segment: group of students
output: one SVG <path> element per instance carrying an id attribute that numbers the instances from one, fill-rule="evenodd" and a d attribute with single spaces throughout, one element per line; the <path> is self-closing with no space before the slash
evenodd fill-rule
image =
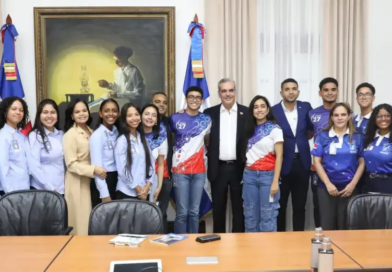
<path id="1" fill-rule="evenodd" d="M 91 209 L 102 201 L 109 201 L 114 199 L 135 198 L 144 200 L 160 201 L 161 210 L 166 211 L 170 196 L 170 188 L 163 188 L 164 180 L 169 178 L 166 164 L 167 146 L 167 131 L 161 120 L 158 108 L 152 104 L 145 106 L 141 111 L 131 103 L 125 104 L 121 110 L 116 100 L 109 98 L 101 103 L 99 113 L 101 121 L 99 126 L 94 132 L 89 126 L 93 121 L 86 101 L 76 100 L 70 103 L 66 110 L 64 132 L 60 130 L 58 125 L 59 113 L 57 104 L 52 99 L 45 99 L 39 104 L 33 128 L 26 138 L 21 132 L 28 120 L 28 109 L 25 101 L 17 97 L 8 97 L 0 103 L 0 142 L 2 147 L 0 173 L 0 196 L 13 191 L 31 189 L 55 191 L 65 196 L 67 202 L 69 224 L 73 226 L 75 234 L 87 234 L 88 221 Z"/>
<path id="2" fill-rule="evenodd" d="M 0 195 L 17 190 L 29 189 L 52 190 L 64 195 L 67 202 L 69 224 L 74 226 L 74 234 L 87 235 L 89 215 L 92 208 L 101 202 L 129 198 L 151 201 L 157 203 L 162 210 L 167 227 L 166 212 L 173 186 L 176 197 L 176 216 L 174 228 L 176 233 L 198 233 L 199 212 L 206 176 L 205 157 L 208 150 L 212 119 L 208 114 L 199 112 L 203 99 L 203 89 L 193 86 L 186 91 L 187 109 L 174 114 L 169 118 L 165 116 L 167 109 L 167 96 L 163 93 L 154 94 L 152 102 L 141 109 L 129 102 L 120 109 L 115 99 L 109 98 L 101 103 L 99 113 L 101 121 L 99 127 L 94 131 L 89 127 L 92 121 L 88 105 L 85 101 L 75 100 L 66 108 L 64 132 L 58 126 L 59 112 L 54 100 L 46 99 L 39 104 L 33 128 L 27 138 L 19 131 L 27 125 L 28 109 L 24 100 L 14 97 L 5 98 L 0 105 Z M 327 78 L 320 83 L 319 95 L 323 98 L 323 107 L 307 110 L 305 131 L 314 131 L 315 143 L 311 152 L 318 179 L 316 194 L 321 226 L 325 229 L 344 229 L 344 213 L 349 199 L 359 191 L 368 192 L 392 193 L 392 150 L 391 123 L 392 107 L 387 104 L 379 105 L 365 116 L 353 117 L 352 111 L 346 103 L 336 103 L 338 88 L 337 79 Z M 245 128 L 241 151 L 237 160 L 242 160 L 245 165 L 243 176 L 244 223 L 246 232 L 276 231 L 280 204 L 281 175 L 285 135 L 267 99 L 257 94 L 250 103 Z M 285 102 L 293 102 L 297 108 L 298 84 L 294 79 L 287 79 L 282 84 L 282 96 Z M 367 83 L 357 87 L 357 97 L 374 101 L 375 88 Z M 296 155 L 298 147 L 295 143 Z"/>
<path id="3" fill-rule="evenodd" d="M 313 158 L 311 170 L 315 225 L 327 230 L 344 229 L 348 202 L 352 196 L 362 193 L 381 193 L 392 194 L 392 147 L 391 124 L 392 106 L 388 104 L 381 104 L 373 109 L 373 103 L 375 99 L 375 89 L 373 85 L 368 83 L 362 83 L 356 87 L 356 99 L 361 110 L 356 116 L 348 104 L 337 102 L 339 91 L 338 81 L 334 78 L 324 78 L 319 85 L 319 94 L 323 101 L 323 105 L 314 109 L 306 102 L 297 101 L 299 94 L 298 83 L 293 79 L 287 79 L 281 83 L 282 105 L 289 105 L 298 110 L 298 123 L 303 122 L 303 141 L 314 138 L 314 145 L 310 152 Z M 302 222 L 295 222 L 297 213 L 304 215 L 309 176 L 304 177 L 305 187 L 300 198 L 292 189 L 293 203 L 293 220 L 294 230 L 303 230 L 304 217 L 301 217 Z M 307 167 L 298 166 L 305 173 L 309 173 L 310 160 L 307 166 L 304 158 L 309 155 L 304 147 L 299 145 L 299 131 L 297 130 L 295 145 L 296 151 L 292 153 Z M 301 107 L 306 109 L 307 115 L 300 117 Z M 285 132 L 285 140 L 294 137 Z M 287 202 L 287 198 L 281 201 L 284 207 Z M 284 230 L 284 226 L 280 226 L 280 230 Z M 281 189 L 285 187 L 282 181 Z M 280 221 L 284 221 L 281 217 Z"/>

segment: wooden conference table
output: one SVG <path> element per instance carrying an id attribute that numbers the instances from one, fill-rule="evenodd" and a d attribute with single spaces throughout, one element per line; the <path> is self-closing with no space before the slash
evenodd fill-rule
<path id="1" fill-rule="evenodd" d="M 133 248 L 122 246 L 115 247 L 108 242 L 114 236 L 84 236 L 42 237 L 0 237 L 0 271 L 44 271 L 48 267 L 47 271 L 63 271 L 108 272 L 111 261 L 119 260 L 162 259 L 163 272 L 178 271 L 197 272 L 222 271 L 300 270 L 309 270 L 310 262 L 310 241 L 314 232 L 309 232 L 263 233 L 241 234 L 221 234 L 223 240 L 205 244 L 195 242 L 196 235 L 189 235 L 188 239 L 169 246 L 153 244 L 148 241 L 156 235 L 143 242 L 139 248 Z M 345 231 L 323 232 L 331 238 L 335 252 L 334 265 L 336 269 L 354 269 L 384 267 L 392 267 L 392 230 L 377 230 L 373 231 Z M 220 264 L 212 265 L 186 265 L 186 257 L 196 257 L 199 256 L 217 256 Z"/>

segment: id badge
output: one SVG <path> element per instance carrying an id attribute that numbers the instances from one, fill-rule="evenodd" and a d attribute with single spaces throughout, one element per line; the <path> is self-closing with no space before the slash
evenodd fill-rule
<path id="1" fill-rule="evenodd" d="M 329 150 L 329 154 L 332 155 L 336 155 L 336 150 L 337 152 L 336 148 L 336 145 L 333 143 L 331 143 Z"/>
<path id="2" fill-rule="evenodd" d="M 11 143 L 12 145 L 13 150 L 19 150 L 19 145 L 17 140 L 15 139 L 13 139 Z"/>

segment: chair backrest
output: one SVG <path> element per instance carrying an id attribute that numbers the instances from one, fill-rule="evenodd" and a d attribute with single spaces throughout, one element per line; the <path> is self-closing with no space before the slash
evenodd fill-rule
<path id="1" fill-rule="evenodd" d="M 88 235 L 116 235 L 121 233 L 136 234 L 159 234 L 163 233 L 163 217 L 160 208 L 156 205 L 150 202 L 131 199 L 125 199 L 121 200 L 117 200 L 101 203 L 94 208 L 90 215 Z"/>
<path id="2" fill-rule="evenodd" d="M 9 193 L 0 198 L 0 236 L 11 236 L 56 235 L 63 235 L 68 226 L 67 206 L 64 197 L 54 191 L 36 190 L 23 190 Z"/>
<path id="3" fill-rule="evenodd" d="M 347 210 L 347 228 L 351 230 L 366 229 L 392 229 L 392 195 L 386 194 L 365 194 L 353 197 L 349 202 Z"/>

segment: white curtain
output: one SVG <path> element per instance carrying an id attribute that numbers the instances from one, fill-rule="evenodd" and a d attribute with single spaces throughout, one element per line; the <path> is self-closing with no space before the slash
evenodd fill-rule
<path id="1" fill-rule="evenodd" d="M 321 55 L 322 5 L 321 0 L 259 0 L 257 9 L 258 15 L 258 23 L 257 63 L 258 93 L 267 97 L 273 105 L 281 100 L 280 93 L 280 83 L 285 79 L 291 77 L 297 80 L 299 84 L 300 94 L 299 100 L 308 101 L 315 107 L 321 104 L 321 100 L 318 95 L 318 84 L 321 79 Z"/>
<path id="2" fill-rule="evenodd" d="M 257 42 L 257 80 L 258 94 L 266 96 L 272 105 L 281 102 L 280 94 L 281 82 L 287 78 L 294 78 L 299 84 L 300 93 L 299 100 L 310 102 L 314 108 L 320 106 L 322 102 L 318 94 L 318 85 L 321 79 L 322 63 L 322 40 L 322 0 L 259 0 L 257 8 L 258 17 L 257 28 L 258 41 Z M 306 210 L 306 221 L 305 225 L 306 229 L 314 229 L 312 197 L 310 187 L 309 189 Z M 292 230 L 292 214 L 291 199 L 290 197 L 287 210 L 287 230 Z"/>

